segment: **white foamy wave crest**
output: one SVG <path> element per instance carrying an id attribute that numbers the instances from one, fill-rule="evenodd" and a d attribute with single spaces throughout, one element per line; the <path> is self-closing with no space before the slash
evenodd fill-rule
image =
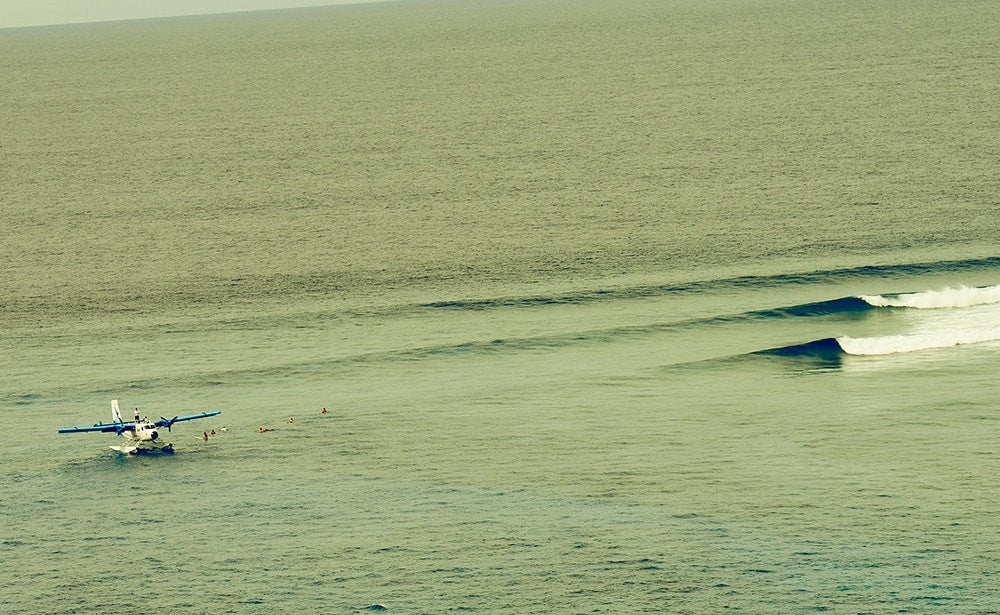
<path id="1" fill-rule="evenodd" d="M 841 337 L 836 340 L 844 352 L 854 355 L 883 355 L 949 347 L 958 345 L 979 343 L 1000 340 L 1000 328 L 977 331 L 953 331 L 930 334 L 902 335 L 881 337 L 861 338 Z"/>
<path id="2" fill-rule="evenodd" d="M 978 287 L 967 287 L 963 286 L 956 288 L 946 288 L 942 290 L 903 294 L 890 297 L 879 295 L 863 295 L 859 298 L 875 307 L 905 307 L 923 309 L 964 307 L 987 304 L 1000 303 L 1000 286 Z"/>

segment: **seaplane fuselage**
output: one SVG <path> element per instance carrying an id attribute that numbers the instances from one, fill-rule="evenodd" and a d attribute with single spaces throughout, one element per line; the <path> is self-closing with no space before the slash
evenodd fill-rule
<path id="1" fill-rule="evenodd" d="M 147 442 L 152 442 L 158 440 L 159 434 L 155 425 L 149 422 L 143 422 L 137 424 L 134 430 L 130 432 L 125 432 L 127 436 L 134 440 Z"/>

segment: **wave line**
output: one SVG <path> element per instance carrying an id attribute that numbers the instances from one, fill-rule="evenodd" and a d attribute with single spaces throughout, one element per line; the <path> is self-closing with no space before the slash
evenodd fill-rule
<path id="1" fill-rule="evenodd" d="M 792 285 L 806 285 L 855 278 L 867 278 L 990 269 L 1000 266 L 1000 256 L 987 258 L 888 265 L 871 265 L 836 269 L 816 270 L 808 272 L 741 276 L 655 285 L 642 285 L 619 288 L 594 289 L 548 295 L 455 299 L 435 301 L 419 304 L 420 308 L 481 311 L 502 308 L 523 308 L 549 305 L 578 304 L 617 299 L 641 299 L 683 294 L 691 294 L 737 288 L 765 288 Z"/>

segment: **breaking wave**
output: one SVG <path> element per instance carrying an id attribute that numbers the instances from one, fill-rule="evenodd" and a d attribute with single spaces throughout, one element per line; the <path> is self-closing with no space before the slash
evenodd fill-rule
<path id="1" fill-rule="evenodd" d="M 880 356 L 1000 341 L 1000 285 L 978 287 L 965 286 L 900 294 L 868 295 L 777 309 L 765 313 L 777 316 L 806 316 L 849 313 L 863 314 L 867 311 L 887 309 L 891 310 L 908 309 L 922 310 L 884 323 L 895 322 L 906 330 L 898 333 L 860 337 L 843 335 L 757 351 L 749 354 L 813 360 L 821 363 L 838 364 L 846 356 Z"/>
<path id="2" fill-rule="evenodd" d="M 876 356 L 911 352 L 970 344 L 1000 341 L 1000 326 L 985 330 L 947 331 L 922 334 L 898 335 L 871 337 L 851 337 L 825 338 L 805 343 L 786 346 L 759 351 L 752 354 L 788 357 L 808 357 L 820 359 L 828 359 L 845 355 Z"/>
<path id="3" fill-rule="evenodd" d="M 873 307 L 900 307 L 922 309 L 955 308 L 1000 303 L 1000 285 L 984 287 L 969 287 L 947 288 L 937 291 L 928 291 L 895 295 L 863 295 L 859 298 Z"/>
<path id="4" fill-rule="evenodd" d="M 937 333 L 861 338 L 841 337 L 836 340 L 845 353 L 853 355 L 883 355 L 949 347 L 960 345 L 981 343 L 1000 340 L 1000 328 L 981 331 L 952 331 Z"/>
<path id="5" fill-rule="evenodd" d="M 752 354 L 788 357 L 803 357 L 821 359 L 829 359 L 844 355 L 875 356 L 910 352 L 1000 340 L 1000 330 L 986 333 L 969 333 L 961 335 L 903 335 L 862 338 L 854 338 L 846 336 L 838 338 L 826 338 L 810 342 L 759 351 Z"/>

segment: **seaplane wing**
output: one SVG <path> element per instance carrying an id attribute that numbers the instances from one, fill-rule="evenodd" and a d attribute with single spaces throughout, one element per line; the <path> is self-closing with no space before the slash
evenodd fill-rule
<path id="1" fill-rule="evenodd" d="M 135 427 L 135 423 L 130 422 L 126 423 L 98 423 L 92 426 L 86 427 L 67 427 L 58 429 L 58 433 L 100 432 L 112 432 L 120 434 L 125 431 L 132 431 Z"/>
<path id="2" fill-rule="evenodd" d="M 173 444 L 165 441 L 165 433 L 161 430 L 165 427 L 169 433 L 173 423 L 210 417 L 222 414 L 219 410 L 198 413 L 170 418 L 162 417 L 157 422 L 140 416 L 139 409 L 135 408 L 133 421 L 123 422 L 118 400 L 111 400 L 112 422 L 108 423 L 100 422 L 94 425 L 85 427 L 67 427 L 58 429 L 58 433 L 104 432 L 115 433 L 119 436 L 124 436 L 128 442 L 124 445 L 109 447 L 114 450 L 128 454 L 173 453 Z M 207 431 L 203 437 L 207 442 L 208 436 Z"/>
<path id="3" fill-rule="evenodd" d="M 196 414 L 181 416 L 176 416 L 170 419 L 163 417 L 159 420 L 153 423 L 158 427 L 166 427 L 169 429 L 173 423 L 183 421 L 205 418 L 221 414 L 221 411 L 210 411 Z"/>

